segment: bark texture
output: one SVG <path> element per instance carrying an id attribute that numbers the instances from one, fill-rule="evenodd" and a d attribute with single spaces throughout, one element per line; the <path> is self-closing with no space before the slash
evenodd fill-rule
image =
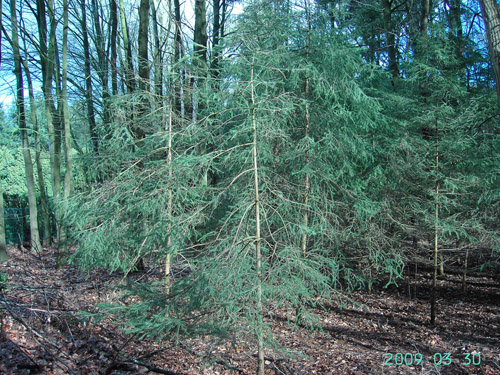
<path id="1" fill-rule="evenodd" d="M 486 28 L 490 55 L 495 78 L 497 98 L 498 102 L 498 108 L 500 111 L 500 12 L 497 0 L 480 0 L 480 4 L 483 17 Z"/>
<path id="2" fill-rule="evenodd" d="M 22 70 L 21 58 L 19 50 L 19 45 L 18 24 L 16 10 L 16 5 L 15 1 L 11 1 L 12 41 L 11 39 L 14 58 L 14 72 L 16 77 L 17 89 L 16 101 L 17 113 L 17 118 L 20 131 L 25 169 L 26 186 L 28 191 L 28 197 L 30 217 L 30 236 L 31 248 L 36 251 L 41 251 L 41 246 L 38 225 L 38 215 L 35 186 L 33 165 L 31 156 L 26 128 L 26 123 L 24 99 L 24 86 Z"/>
<path id="3" fill-rule="evenodd" d="M 150 5 L 149 0 L 141 0 L 139 8 L 139 23 L 138 46 L 138 62 L 139 86 L 140 90 L 148 91 L 149 81 L 148 43 L 149 15 Z"/>
<path id="4" fill-rule="evenodd" d="M 388 63 L 389 70 L 392 74 L 393 78 L 399 77 L 399 68 L 397 60 L 396 47 L 396 42 L 395 35 L 393 27 L 392 18 L 392 1 L 388 0 L 382 0 L 383 15 L 384 25 L 386 37 L 386 48 L 388 55 L 389 60 Z"/>

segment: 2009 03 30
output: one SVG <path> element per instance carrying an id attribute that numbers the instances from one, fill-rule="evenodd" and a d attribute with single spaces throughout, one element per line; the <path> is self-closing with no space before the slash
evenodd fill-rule
<path id="1" fill-rule="evenodd" d="M 393 366 L 396 365 L 417 365 L 421 364 L 424 359 L 423 355 L 420 353 L 385 353 L 386 358 L 385 365 Z M 481 353 L 475 352 L 470 353 L 466 352 L 467 353 L 462 353 L 461 361 L 462 365 L 470 365 L 479 366 L 481 363 Z M 446 366 L 451 364 L 453 360 L 451 353 L 434 353 L 433 360 L 435 365 L 442 365 Z"/>

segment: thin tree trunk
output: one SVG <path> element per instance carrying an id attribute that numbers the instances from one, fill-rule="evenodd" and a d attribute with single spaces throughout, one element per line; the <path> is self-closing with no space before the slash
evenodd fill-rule
<path id="1" fill-rule="evenodd" d="M 148 91 L 149 83 L 149 69 L 148 52 L 149 20 L 149 16 L 150 4 L 149 0 L 141 0 L 139 8 L 139 23 L 138 46 L 138 64 L 139 86 L 140 90 L 144 91 Z"/>
<path id="2" fill-rule="evenodd" d="M 225 27 L 227 16 L 227 7 L 226 0 L 222 0 L 222 11 L 221 18 L 220 33 L 220 37 L 222 40 L 225 36 Z"/>
<path id="3" fill-rule="evenodd" d="M 149 91 L 149 73 L 148 50 L 149 12 L 149 0 L 141 0 L 139 8 L 139 22 L 138 45 L 138 71 L 139 79 L 138 86 L 141 93 L 140 102 L 137 107 L 138 115 L 137 122 L 134 123 L 133 131 L 134 137 L 136 140 L 136 146 L 140 147 L 142 144 L 142 140 L 146 134 L 145 127 L 141 122 L 141 116 L 143 118 L 149 109 L 148 97 L 144 94 Z"/>
<path id="4" fill-rule="evenodd" d="M 255 203 L 255 218 L 256 222 L 255 233 L 256 259 L 257 285 L 256 303 L 257 311 L 257 325 L 256 330 L 258 349 L 258 366 L 257 375 L 264 375 L 264 368 L 265 364 L 264 351 L 263 322 L 262 281 L 263 283 L 262 266 L 261 239 L 260 216 L 259 180 L 259 175 L 257 159 L 257 134 L 256 111 L 254 93 L 254 57 L 252 59 L 250 83 L 251 87 L 251 102 L 252 106 L 251 113 L 252 117 L 253 135 L 252 157 L 253 157 Z"/>
<path id="5" fill-rule="evenodd" d="M 57 22 L 55 17 L 53 0 L 37 0 L 37 21 L 39 30 L 40 48 L 40 55 L 42 70 L 42 75 L 46 122 L 48 131 L 51 179 L 53 195 L 53 199 L 55 206 L 59 202 L 61 187 L 61 148 L 60 123 L 54 103 L 52 91 L 52 84 L 54 68 L 57 53 L 56 50 L 56 30 Z M 46 7 L 49 14 L 50 24 L 49 37 L 47 46 L 47 32 Z M 60 221 L 56 211 L 57 239 L 60 239 Z"/>
<path id="6" fill-rule="evenodd" d="M 467 273 L 468 261 L 469 249 L 467 246 L 465 253 L 464 261 L 464 265 L 462 277 L 462 293 L 464 293 L 465 295 L 467 288 Z"/>
<path id="7" fill-rule="evenodd" d="M 113 96 L 118 94 L 118 86 L 117 69 L 118 71 L 117 62 L 117 34 L 118 26 L 117 5 L 116 0 L 110 0 L 110 29 L 111 27 L 110 36 L 111 59 L 112 71 L 111 69 L 112 92 Z"/>
<path id="8" fill-rule="evenodd" d="M 12 42 L 14 61 L 14 72 L 16 77 L 17 89 L 16 101 L 17 113 L 17 118 L 20 131 L 26 177 L 26 184 L 28 192 L 29 209 L 30 215 L 30 226 L 31 250 L 39 251 L 42 249 L 40 240 L 38 224 L 38 215 L 33 167 L 26 128 L 26 122 L 24 100 L 24 86 L 19 47 L 18 24 L 16 10 L 16 2 L 11 0 Z"/>
<path id="9" fill-rule="evenodd" d="M 429 19 L 431 3 L 431 0 L 422 0 L 421 4 L 422 8 L 421 11 L 420 28 L 420 32 L 425 33 L 427 32 L 427 27 Z"/>
<path id="10" fill-rule="evenodd" d="M 54 198 L 55 208 L 55 214 L 57 225 L 57 232 L 58 252 L 57 256 L 58 262 L 58 266 L 61 266 L 60 261 L 65 250 L 64 247 L 66 235 L 62 217 L 64 210 L 62 206 L 64 198 L 64 190 L 61 197 L 61 190 L 64 189 L 64 180 L 62 179 L 61 168 L 61 155 L 64 144 L 63 145 L 65 115 L 63 95 L 63 91 L 60 55 L 59 55 L 57 39 L 55 31 L 57 24 L 59 24 L 59 20 L 56 16 L 54 7 L 53 18 L 51 21 L 54 25 L 54 33 L 52 38 L 51 36 L 51 43 L 53 43 L 54 55 L 54 83 L 56 95 L 57 109 L 55 112 L 55 123 L 54 123 L 56 130 L 55 137 L 56 139 L 55 144 L 57 148 L 56 153 L 58 156 L 59 171 L 57 185 L 58 195 Z"/>
<path id="11" fill-rule="evenodd" d="M 2 182 L 0 178 L 0 264 L 9 260 L 9 257 L 7 251 L 5 230 L 4 211 L 4 206 L 3 193 Z M 1 11 L 0 13 L 0 18 L 1 16 Z M 0 6 L 1 9 L 1 4 Z"/>
<path id="12" fill-rule="evenodd" d="M 6 243 L 5 223 L 4 216 L 4 208 L 3 191 L 1 177 L 0 179 L 0 264 L 8 260 L 9 258 L 6 248 L 7 248 Z M 0 0 L 0 30 L 3 30 L 3 7 L 2 0 Z M 2 39 L 0 35 L 0 67 L 2 60 Z"/>
<path id="13" fill-rule="evenodd" d="M 303 257 L 306 257 L 308 236 L 306 231 L 309 224 L 308 209 L 310 185 L 310 180 L 309 173 L 306 172 L 304 178 L 303 205 L 303 215 L 302 222 L 304 233 L 302 234 L 300 247 Z M 309 83 L 310 79 L 307 75 L 305 82 L 304 92 L 305 100 L 304 138 L 309 138 L 309 105 L 308 101 L 309 91 Z M 307 26 L 306 53 L 306 63 L 309 59 L 310 33 L 311 26 L 308 0 L 304 0 L 304 4 L 307 17 Z M 304 154 L 306 168 L 309 161 L 309 146 L 306 146 L 305 155 Z"/>
<path id="14" fill-rule="evenodd" d="M 391 7 L 392 3 L 390 0 L 382 0 L 383 15 L 384 25 L 386 37 L 386 47 L 388 55 L 389 61 L 389 70 L 392 74 L 394 84 L 394 79 L 399 77 L 399 69 L 397 59 L 396 43 L 395 39 L 395 35 L 392 22 L 392 11 Z"/>
<path id="15" fill-rule="evenodd" d="M 103 113 L 103 123 L 108 124 L 111 120 L 111 114 L 109 106 L 110 98 L 108 83 L 108 79 L 109 75 L 108 70 L 109 65 L 108 62 L 108 57 L 106 54 L 105 37 L 101 25 L 101 18 L 100 14 L 102 13 L 100 3 L 96 0 L 92 0 L 92 10 L 91 14 L 93 15 L 96 38 L 95 37 L 96 50 L 98 58 L 98 68 L 97 72 L 101 82 L 102 91 Z"/>
<path id="16" fill-rule="evenodd" d="M 62 52 L 63 56 L 62 79 L 62 101 L 64 118 L 64 141 L 65 163 L 64 190 L 64 201 L 68 200 L 73 194 L 74 187 L 73 184 L 73 170 L 72 165 L 73 163 L 71 149 L 72 149 L 71 142 L 71 126 L 69 118 L 68 93 L 67 94 L 68 52 L 68 0 L 63 0 L 63 7 L 64 11 L 63 16 L 64 29 L 63 27 L 63 41 Z"/>
<path id="17" fill-rule="evenodd" d="M 64 145 L 65 166 L 64 183 L 63 199 L 58 205 L 57 209 L 59 212 L 59 220 L 62 221 L 62 213 L 67 202 L 73 194 L 73 178 L 71 144 L 71 129 L 69 117 L 69 112 L 67 92 L 67 75 L 68 35 L 68 0 L 63 0 L 63 31 L 62 56 L 61 101 L 63 115 Z M 66 255 L 68 251 L 67 237 L 66 228 L 64 228 L 64 223 L 60 222 L 61 229 L 60 240 L 62 244 L 61 250 L 58 254 L 58 264 L 60 267 L 61 263 L 62 257 Z"/>
<path id="18" fill-rule="evenodd" d="M 463 60 L 463 29 L 461 19 L 461 13 L 462 13 L 461 9 L 462 5 L 461 0 L 450 0 L 451 4 L 450 5 L 450 27 L 454 33 L 453 37 L 456 39 L 455 52 L 458 59 Z"/>
<path id="19" fill-rule="evenodd" d="M 168 153 L 167 157 L 168 173 L 168 205 L 167 209 L 168 215 L 168 222 L 169 220 L 167 231 L 168 231 L 167 244 L 167 251 L 169 252 L 166 257 L 165 264 L 165 281 L 167 293 L 169 292 L 171 285 L 171 279 L 170 275 L 171 271 L 171 256 L 170 252 L 171 240 L 172 218 L 173 210 L 173 180 L 172 157 L 172 113 L 172 101 L 171 99 L 169 104 L 168 127 Z"/>
<path id="20" fill-rule="evenodd" d="M 41 151 L 39 131 L 38 121 L 36 113 L 36 105 L 31 75 L 28 64 L 27 65 L 26 60 L 22 60 L 28 86 L 30 106 L 30 114 L 34 132 L 35 142 L 35 161 L 37 172 L 37 180 L 40 193 L 40 205 L 43 224 L 43 231 L 46 245 L 50 245 L 52 238 L 50 217 L 46 192 L 43 169 L 40 156 L 41 156 Z"/>
<path id="21" fill-rule="evenodd" d="M 202 82 L 202 77 L 206 74 L 207 62 L 207 41 L 206 8 L 206 4 L 205 0 L 195 0 L 195 17 L 194 40 L 194 47 L 193 45 L 194 55 L 193 64 L 195 68 L 194 77 L 192 81 L 192 121 L 196 123 L 199 109 L 199 101 L 198 88 Z"/>
<path id="22" fill-rule="evenodd" d="M 158 24 L 159 24 L 158 18 L 157 9 L 159 5 L 154 2 L 151 7 L 152 13 L 152 21 L 154 40 L 155 51 L 154 64 L 154 93 L 156 97 L 157 101 L 161 106 L 163 91 L 163 56 L 160 43 L 160 37 Z M 170 20 L 169 23 L 167 38 L 170 30 Z"/>
<path id="23" fill-rule="evenodd" d="M 499 110 L 500 110 L 500 9 L 497 0 L 479 0 L 483 17 L 486 28 L 487 38 L 488 38 L 489 50 L 493 68 L 496 85 L 497 98 Z"/>
<path id="24" fill-rule="evenodd" d="M 439 251 L 439 274 L 440 276 L 444 276 L 445 274 L 444 267 L 443 250 Z"/>
<path id="25" fill-rule="evenodd" d="M 213 31 L 212 46 L 213 56 L 211 64 L 211 68 L 213 77 L 217 78 L 219 74 L 219 66 L 220 52 L 218 48 L 220 37 L 221 28 L 220 21 L 220 0 L 213 0 Z"/>
<path id="26" fill-rule="evenodd" d="M 434 242 L 433 267 L 433 276 L 431 296 L 431 317 L 430 321 L 431 325 L 435 325 L 436 313 L 436 296 L 438 264 L 438 236 L 439 204 L 439 181 L 438 177 L 439 169 L 439 141 L 437 121 L 435 129 L 436 133 L 435 156 L 435 174 L 436 172 L 435 181 L 435 211 Z"/>
<path id="27" fill-rule="evenodd" d="M 174 13 L 175 27 L 174 50 L 174 68 L 178 73 L 178 81 L 174 82 L 175 86 L 175 92 L 174 101 L 176 110 L 184 117 L 184 103 L 183 86 L 183 82 L 184 74 L 182 69 L 179 64 L 183 56 L 182 51 L 181 17 L 180 6 L 179 0 L 174 0 Z"/>
<path id="28" fill-rule="evenodd" d="M 90 135 L 94 152 L 98 156 L 99 150 L 97 128 L 95 118 L 93 99 L 92 88 L 91 63 L 90 56 L 90 52 L 88 36 L 86 12 L 86 7 L 85 0 L 81 0 L 81 13 L 82 11 L 81 22 L 84 56 L 85 80 L 86 87 L 85 92 L 87 111 L 87 117 L 89 124 Z"/>
<path id="29" fill-rule="evenodd" d="M 125 16 L 125 12 L 123 0 L 120 0 L 119 5 L 122 32 L 123 42 L 123 47 L 125 50 L 125 68 L 126 84 L 128 93 L 132 93 L 135 89 L 135 85 L 134 72 L 132 58 L 132 49 L 129 37 L 128 31 L 128 27 Z"/>

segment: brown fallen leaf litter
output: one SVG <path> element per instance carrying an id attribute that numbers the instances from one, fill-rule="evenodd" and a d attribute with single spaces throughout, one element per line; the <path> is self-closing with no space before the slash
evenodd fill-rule
<path id="1" fill-rule="evenodd" d="M 438 323 L 434 328 L 428 325 L 430 274 L 422 273 L 411 281 L 411 292 L 417 296 L 409 299 L 406 281 L 401 279 L 400 287 L 379 288 L 371 293 L 357 291 L 349 294 L 353 302 L 341 307 L 333 306 L 313 311 L 320 316 L 321 329 L 312 330 L 289 325 L 285 314 L 277 311 L 267 317 L 281 346 L 291 352 L 301 352 L 300 356 L 267 353 L 266 370 L 269 375 L 364 374 L 500 374 L 500 287 L 498 277 L 471 277 L 466 295 L 462 294 L 459 276 L 448 275 L 439 281 Z M 83 275 L 70 265 L 56 270 L 53 248 L 36 254 L 24 249 L 10 248 L 11 260 L 0 266 L 0 272 L 8 274 L 7 288 L 0 293 L 0 374 L 169 374 L 173 375 L 220 374 L 255 374 L 255 344 L 247 337 L 236 338 L 232 343 L 215 344 L 207 338 L 187 339 L 177 344 L 144 340 L 124 333 L 109 321 L 97 323 L 82 318 L 77 311 L 96 312 L 95 303 L 108 301 L 117 294 L 109 284 L 119 284 L 121 276 L 98 271 Z M 420 352 L 423 360 L 418 364 L 407 365 L 418 358 Z M 441 365 L 435 365 L 434 359 L 443 361 Z M 465 365 L 470 360 L 477 364 Z"/>

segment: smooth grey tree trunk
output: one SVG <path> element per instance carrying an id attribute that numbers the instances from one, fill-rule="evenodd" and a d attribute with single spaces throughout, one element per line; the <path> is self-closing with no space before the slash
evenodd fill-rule
<path id="1" fill-rule="evenodd" d="M 25 167 L 25 176 L 28 193 L 28 197 L 30 217 L 30 235 L 31 249 L 37 251 L 42 249 L 40 240 L 38 224 L 38 215 L 33 167 L 26 128 L 26 122 L 24 100 L 24 87 L 22 70 L 21 65 L 21 58 L 19 50 L 19 45 L 18 24 L 16 10 L 16 5 L 15 1 L 11 1 L 12 40 L 11 41 L 13 50 L 14 62 L 14 72 L 16 77 L 17 89 L 16 101 L 18 125 L 20 130 L 22 148 Z"/>
<path id="2" fill-rule="evenodd" d="M 53 0 L 37 0 L 37 19 L 39 34 L 39 39 L 40 59 L 42 70 L 42 76 L 45 110 L 45 115 L 48 133 L 51 177 L 53 196 L 53 200 L 56 206 L 60 199 L 61 185 L 61 121 L 59 113 L 54 104 L 53 87 L 52 88 L 56 58 L 56 32 L 57 22 Z M 58 213 L 56 210 L 57 238 L 59 241 L 61 224 Z M 50 27 L 48 31 L 47 20 L 47 11 L 49 13 Z M 47 32 L 49 34 L 47 40 Z"/>
<path id="3" fill-rule="evenodd" d="M 48 206 L 48 200 L 46 194 L 43 169 L 40 156 L 41 156 L 41 151 L 39 131 L 38 120 L 36 112 L 36 105 L 33 86 L 30 70 L 25 58 L 22 62 L 28 86 L 30 109 L 30 115 L 33 126 L 35 142 L 35 161 L 37 173 L 37 180 L 40 193 L 40 202 L 41 216 L 43 224 L 43 231 L 46 246 L 51 244 L 52 240 L 50 217 Z"/>
<path id="4" fill-rule="evenodd" d="M 6 250 L 6 235 L 5 231 L 4 210 L 3 191 L 2 186 L 2 182 L 0 178 L 0 264 L 8 260 L 9 258 L 8 254 Z M 3 21 L 2 4 L 2 0 L 0 0 L 0 29 L 3 29 Z M 1 64 L 2 52 L 1 36 L 0 39 L 0 66 Z"/>
<path id="5" fill-rule="evenodd" d="M 4 218 L 4 207 L 3 194 L 2 183 L 0 179 L 0 264 L 8 260 L 9 258 L 8 254 L 6 250 L 7 247 L 6 244 L 5 223 Z"/>

